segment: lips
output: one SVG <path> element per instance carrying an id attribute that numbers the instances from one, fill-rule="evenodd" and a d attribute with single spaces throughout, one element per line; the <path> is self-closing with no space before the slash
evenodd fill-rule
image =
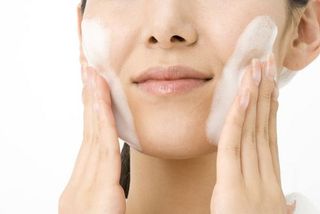
<path id="1" fill-rule="evenodd" d="M 134 77 L 132 83 L 140 84 L 151 80 L 152 81 L 158 80 L 159 81 L 164 80 L 168 81 L 172 80 L 189 79 L 206 80 L 204 81 L 210 80 L 214 77 L 210 74 L 206 74 L 202 72 L 196 70 L 190 67 L 186 66 L 176 65 L 178 66 L 160 67 L 153 67 L 146 70 L 142 72 L 142 74 L 135 78 Z"/>
<path id="2" fill-rule="evenodd" d="M 186 66 L 176 65 L 177 66 L 163 67 L 153 67 L 146 70 L 139 76 L 133 79 L 133 83 L 137 85 L 139 89 L 151 95 L 160 96 L 160 97 L 172 95 L 182 95 L 192 91 L 205 85 L 209 80 L 213 79 L 212 75 L 201 72 L 194 69 Z"/>

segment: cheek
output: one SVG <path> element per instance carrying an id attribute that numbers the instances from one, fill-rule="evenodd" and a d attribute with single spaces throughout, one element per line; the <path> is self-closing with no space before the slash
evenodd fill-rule
<path id="1" fill-rule="evenodd" d="M 232 52 L 224 69 L 221 73 L 221 77 L 219 78 L 219 82 L 215 90 L 215 96 L 212 109 L 207 122 L 207 135 L 211 142 L 218 143 L 221 130 L 229 109 L 237 93 L 239 84 L 243 75 L 243 68 L 251 63 L 252 58 L 256 58 L 261 59 L 266 57 L 273 49 L 278 31 L 278 28 L 273 19 L 269 16 L 258 16 L 246 26 L 241 35 L 236 41 L 235 47 L 230 48 Z"/>
<path id="2" fill-rule="evenodd" d="M 116 25 L 112 24 L 114 25 L 110 25 L 112 44 L 110 48 L 110 52 L 112 53 L 110 56 L 111 67 L 118 71 L 121 71 L 125 61 L 129 58 L 128 54 L 132 53 L 136 43 L 137 43 L 137 38 L 138 34 L 137 29 L 132 26 L 122 25 Z"/>
<path id="3" fill-rule="evenodd" d="M 233 6 L 224 6 L 217 9 L 221 11 L 214 14 L 216 15 L 212 15 L 212 11 L 202 17 L 209 21 L 202 22 L 206 24 L 204 25 L 202 24 L 203 31 L 207 33 L 210 39 L 211 46 L 218 55 L 219 59 L 223 62 L 226 62 L 233 52 L 236 45 L 239 37 L 248 24 L 255 18 L 258 16 L 270 16 L 278 27 L 278 37 L 275 46 L 275 52 L 279 44 L 279 41 L 283 34 L 283 32 L 286 22 L 286 7 L 284 3 L 286 1 L 278 0 L 277 1 L 273 0 L 264 1 L 257 3 L 257 0 L 249 0 L 245 2 L 232 2 Z"/>
<path id="4" fill-rule="evenodd" d="M 129 4 L 123 2 L 125 1 L 103 1 L 93 0 L 88 2 L 86 9 L 86 13 L 84 18 L 92 20 L 99 20 L 100 25 L 103 29 L 108 30 L 108 37 L 109 45 L 106 52 L 108 52 L 101 61 L 105 63 L 108 61 L 108 66 L 118 73 L 122 70 L 121 68 L 124 63 L 134 48 L 139 38 L 139 26 L 141 26 L 141 21 L 139 17 L 135 12 L 139 10 L 132 8 L 133 3 Z M 101 40 L 97 31 L 97 35 L 92 35 L 91 39 L 96 38 L 93 40 Z M 137 3 L 134 7 L 138 7 Z"/>

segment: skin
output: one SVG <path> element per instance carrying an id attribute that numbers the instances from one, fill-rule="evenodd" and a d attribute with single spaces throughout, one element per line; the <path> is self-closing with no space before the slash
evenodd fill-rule
<path id="1" fill-rule="evenodd" d="M 286 15 L 285 1 L 274 0 L 266 1 L 251 0 L 241 1 L 224 1 L 222 5 L 217 1 L 208 0 L 188 1 L 108 1 L 88 0 L 85 17 L 99 16 L 114 32 L 112 36 L 113 43 L 111 58 L 112 65 L 117 71 L 128 98 L 144 153 L 139 153 L 131 148 L 131 178 L 129 198 L 126 205 L 123 191 L 119 184 L 121 163 L 117 132 L 111 107 L 110 91 L 107 84 L 94 70 L 87 68 L 87 64 L 81 48 L 80 62 L 83 68 L 84 137 L 72 175 L 59 200 L 59 213 L 125 213 L 129 214 L 158 213 L 281 213 L 292 212 L 287 210 L 281 186 L 279 161 L 277 148 L 276 117 L 278 102 L 272 98 L 277 85 L 264 74 L 269 70 L 275 71 L 280 67 L 285 66 L 292 70 L 302 69 L 318 56 L 320 47 L 319 13 L 320 1 L 313 1 L 296 16 L 297 24 L 291 21 Z M 274 57 L 267 62 L 256 62 L 249 66 L 239 95 L 243 94 L 246 88 L 250 95 L 249 105 L 246 109 L 239 107 L 239 97 L 236 98 L 225 123 L 218 147 L 209 144 L 205 138 L 204 125 L 207 118 L 214 89 L 223 68 L 242 29 L 256 16 L 269 14 L 279 27 L 279 37 L 274 50 Z M 188 62 L 194 68 L 216 75 L 208 89 L 169 99 L 157 98 L 142 98 L 130 82 L 130 78 L 138 75 L 140 71 L 158 64 L 169 65 Z M 261 71 L 261 83 L 257 86 L 251 78 L 253 71 Z M 172 35 L 178 35 L 184 38 L 185 42 L 169 42 Z M 83 17 L 78 8 L 79 26 Z M 148 39 L 152 36 L 156 38 L 156 43 Z M 81 27 L 79 27 L 79 36 L 81 45 Z M 93 106 L 100 106 L 97 112 Z"/>

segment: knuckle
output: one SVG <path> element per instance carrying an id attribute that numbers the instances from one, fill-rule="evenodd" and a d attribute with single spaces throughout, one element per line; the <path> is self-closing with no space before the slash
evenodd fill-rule
<path id="1" fill-rule="evenodd" d="M 97 133 L 93 135 L 91 139 L 92 139 L 92 142 L 94 145 L 99 144 L 99 136 Z"/>
<path id="2" fill-rule="evenodd" d="M 85 143 L 90 142 L 91 137 L 93 133 L 91 132 L 93 132 L 91 127 L 89 125 L 88 127 L 84 127 L 83 140 Z"/>
<path id="3" fill-rule="evenodd" d="M 114 151 L 111 149 L 107 147 L 109 146 L 105 145 L 109 142 L 104 142 L 100 144 L 102 145 L 101 146 L 99 150 L 99 154 L 101 159 L 109 159 L 107 158 L 115 159 L 113 158 L 120 154 L 120 153 L 118 154 Z"/>
<path id="4" fill-rule="evenodd" d="M 272 109 L 273 113 L 276 113 L 278 110 L 279 106 L 279 102 L 278 101 L 273 99 L 272 105 Z"/>
<path id="5" fill-rule="evenodd" d="M 222 148 L 222 151 L 225 153 L 230 154 L 236 158 L 240 158 L 241 152 L 241 150 L 240 145 L 236 144 L 238 145 L 228 146 L 226 146 Z"/>
<path id="6" fill-rule="evenodd" d="M 263 131 L 263 135 L 264 139 L 268 140 L 269 138 L 269 130 L 268 126 L 264 126 Z"/>
<path id="7" fill-rule="evenodd" d="M 264 89 L 266 90 L 262 90 L 260 93 L 261 98 L 265 100 L 270 100 L 272 95 L 271 94 L 268 89 Z"/>
<path id="8" fill-rule="evenodd" d="M 96 134 L 94 134 L 91 130 L 86 136 L 85 134 L 85 138 L 84 140 L 86 143 L 94 145 L 97 144 L 98 140 L 98 138 Z"/>
<path id="9" fill-rule="evenodd" d="M 259 94 L 259 91 L 257 90 L 257 86 L 252 86 L 251 93 L 250 91 L 251 95 L 250 94 L 251 98 L 251 102 L 252 101 L 256 102 Z"/>
<path id="10" fill-rule="evenodd" d="M 240 128 L 241 126 L 241 129 L 243 125 L 243 121 L 241 116 L 239 115 L 242 113 L 236 113 L 231 116 L 227 118 L 226 123 L 228 125 L 234 126 Z"/>
<path id="11" fill-rule="evenodd" d="M 247 130 L 245 129 L 243 133 L 244 133 L 243 138 L 245 141 L 246 142 L 251 145 L 253 145 L 251 146 L 255 145 L 256 140 L 256 136 L 255 131 L 251 129 Z"/>
<path id="12" fill-rule="evenodd" d="M 260 139 L 269 140 L 269 132 L 268 121 L 265 121 L 263 125 L 262 126 L 258 126 L 258 136 Z"/>
<path id="13" fill-rule="evenodd" d="M 105 144 L 106 144 L 106 142 L 102 142 L 100 137 L 100 143 L 98 145 L 99 157 L 102 158 L 107 157 L 109 154 L 108 148 L 107 148 Z"/>
<path id="14" fill-rule="evenodd" d="M 98 105 L 99 105 L 101 110 L 99 115 L 98 116 L 98 122 L 97 120 L 98 125 L 98 129 L 102 132 L 107 130 L 103 130 L 109 127 L 115 127 L 116 125 L 113 115 L 113 113 L 110 107 L 108 106 L 107 105 L 104 100 L 100 100 L 99 102 L 98 100 Z"/>
<path id="15" fill-rule="evenodd" d="M 106 160 L 106 161 L 110 160 L 114 160 L 118 158 L 120 158 L 120 151 L 109 146 L 108 143 L 114 143 L 112 142 L 101 142 L 98 149 L 100 150 L 98 151 L 100 160 Z"/>

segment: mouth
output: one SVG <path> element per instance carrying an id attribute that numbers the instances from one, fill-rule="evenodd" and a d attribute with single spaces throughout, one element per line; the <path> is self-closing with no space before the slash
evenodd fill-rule
<path id="1" fill-rule="evenodd" d="M 177 65 L 179 66 L 161 67 L 156 67 L 150 68 L 145 71 L 138 77 L 134 78 L 132 82 L 138 86 L 138 88 L 150 94 L 158 96 L 167 95 L 179 94 L 183 94 L 187 92 L 191 92 L 192 90 L 200 87 L 206 84 L 213 79 L 213 75 L 204 73 L 196 70 L 190 67 Z"/>

